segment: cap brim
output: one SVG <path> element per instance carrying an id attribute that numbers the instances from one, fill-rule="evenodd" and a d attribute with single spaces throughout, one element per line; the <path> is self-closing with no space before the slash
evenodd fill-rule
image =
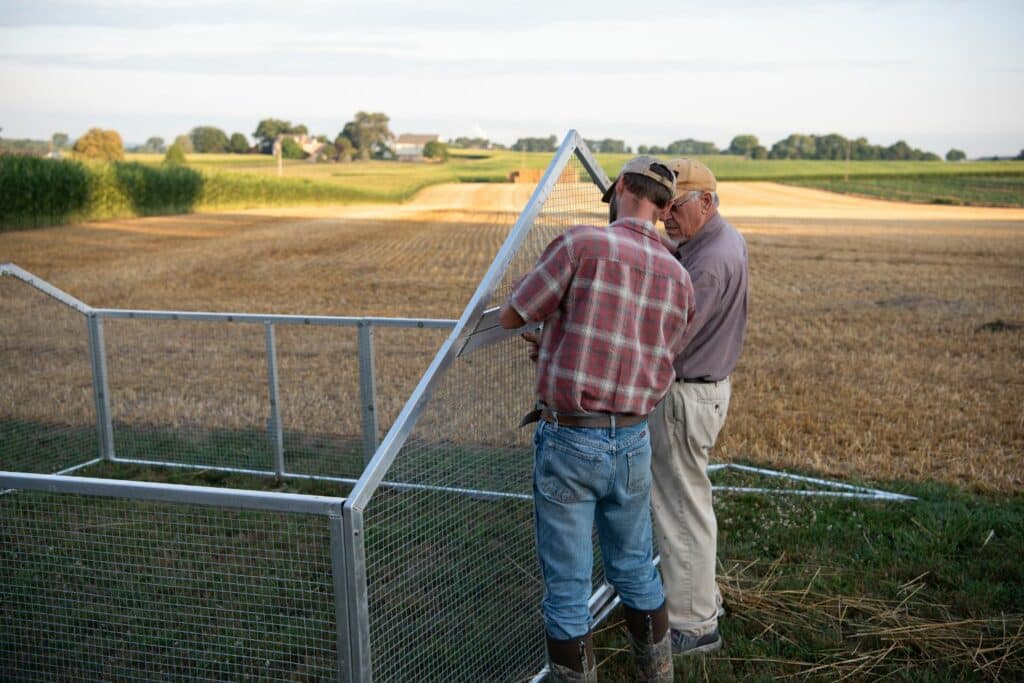
<path id="1" fill-rule="evenodd" d="M 610 203 L 611 198 L 614 192 L 616 182 L 612 181 L 607 189 L 602 196 L 601 200 L 605 203 Z"/>

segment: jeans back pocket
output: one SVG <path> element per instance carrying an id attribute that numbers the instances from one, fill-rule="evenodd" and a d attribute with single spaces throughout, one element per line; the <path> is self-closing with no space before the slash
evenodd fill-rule
<path id="1" fill-rule="evenodd" d="M 552 502 L 575 503 L 596 501 L 607 488 L 610 476 L 610 457 L 608 451 L 589 440 L 572 439 L 573 435 L 564 428 L 555 428 L 545 424 L 537 440 L 537 460 L 535 472 L 535 484 L 542 495 Z"/>

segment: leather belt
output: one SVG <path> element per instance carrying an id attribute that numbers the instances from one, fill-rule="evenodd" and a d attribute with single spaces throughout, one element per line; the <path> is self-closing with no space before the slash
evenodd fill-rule
<path id="1" fill-rule="evenodd" d="M 524 426 L 541 419 L 547 422 L 561 426 L 595 428 L 627 427 L 641 423 L 647 419 L 646 415 L 598 413 L 584 416 L 558 413 L 545 408 L 532 411 L 525 416 L 519 426 Z"/>

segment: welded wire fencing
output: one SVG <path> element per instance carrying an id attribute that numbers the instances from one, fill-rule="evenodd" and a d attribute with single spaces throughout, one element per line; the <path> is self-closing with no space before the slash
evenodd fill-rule
<path id="1" fill-rule="evenodd" d="M 329 511 L 332 504 L 339 515 L 341 502 L 277 495 L 270 510 L 263 499 L 247 498 L 244 492 L 191 495 L 188 486 L 172 492 L 179 502 L 152 501 L 156 484 L 147 490 L 123 483 L 69 477 L 55 494 L 32 488 L 56 486 L 44 478 L 35 481 L 0 475 L 0 486 L 16 487 L 0 497 L 0 680 L 48 682 L 58 680 L 191 680 L 196 681 L 263 680 L 319 681 L 349 677 L 345 645 L 340 656 Z M 91 482 L 95 492 L 76 492 L 75 487 Z"/>
<path id="2" fill-rule="evenodd" d="M 495 310 L 554 237 L 574 224 L 608 222 L 600 196 L 608 181 L 575 131 L 570 132 L 523 213 L 495 227 L 509 235 L 458 321 L 95 309 L 6 263 L 0 269 L 0 680 L 530 680 L 544 669 L 541 582 L 535 558 L 532 510 L 532 426 L 518 428 L 521 416 L 533 408 L 535 371 L 521 339 L 497 326 Z M 292 478 L 326 478 L 352 487 L 347 498 L 86 479 L 90 467 L 109 463 L 142 467 L 133 477 L 176 468 Z M 907 497 L 804 477 L 801 482 L 814 490 L 777 492 L 901 499 Z M 800 477 L 722 464 L 722 489 L 761 491 L 753 477 Z M 600 621 L 616 603 L 595 548 L 593 615 Z M 75 477 L 30 474 L 73 470 Z"/>
<path id="3" fill-rule="evenodd" d="M 543 589 L 535 559 L 531 487 L 533 426 L 518 428 L 521 417 L 533 407 L 535 370 L 519 337 L 496 331 L 483 311 L 503 303 L 515 281 L 533 265 L 552 238 L 572 225 L 584 222 L 607 224 L 607 208 L 599 199 L 607 178 L 596 179 L 574 154 L 581 144 L 571 133 L 549 172 L 506 243 L 510 258 L 508 267 L 478 289 L 477 310 L 466 311 L 460 323 L 466 326 L 447 351 L 449 364 L 420 385 L 430 384 L 429 398 L 418 412 L 405 415 L 411 429 L 383 477 L 388 482 L 403 482 L 403 488 L 384 486 L 374 492 L 365 509 L 368 632 L 373 676 L 380 680 L 520 680 L 534 677 L 545 665 L 540 603 Z M 599 561 L 595 568 L 595 589 L 604 581 Z"/>
<path id="4" fill-rule="evenodd" d="M 81 310 L 53 298 L 39 289 L 12 277 L 0 277 L 0 445 L 0 469 L 37 473 L 53 473 L 97 458 L 98 448 L 97 420 L 87 321 Z"/>
<path id="5" fill-rule="evenodd" d="M 6 264 L 0 286 L 0 470 L 53 473 L 98 459 L 156 466 L 203 468 L 255 473 L 355 480 L 455 321 L 419 319 L 315 317 L 106 309 L 94 309 L 13 266 Z"/>

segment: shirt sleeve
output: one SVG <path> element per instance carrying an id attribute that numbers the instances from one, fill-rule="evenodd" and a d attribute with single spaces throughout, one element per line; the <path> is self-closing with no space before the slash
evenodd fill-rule
<path id="1" fill-rule="evenodd" d="M 714 275 L 708 272 L 698 274 L 695 279 L 691 279 L 694 291 L 693 303 L 688 312 L 688 321 L 683 340 L 684 348 L 699 332 L 708 320 L 710 313 L 716 309 L 716 305 L 722 295 L 721 281 Z M 695 303 L 696 311 L 692 310 Z"/>
<path id="2" fill-rule="evenodd" d="M 515 286 L 508 302 L 524 320 L 536 322 L 545 320 L 557 309 L 572 280 L 575 270 L 575 265 L 571 251 L 571 244 L 568 234 L 562 234 L 554 239 L 548 246 L 532 270 L 520 279 Z"/>

